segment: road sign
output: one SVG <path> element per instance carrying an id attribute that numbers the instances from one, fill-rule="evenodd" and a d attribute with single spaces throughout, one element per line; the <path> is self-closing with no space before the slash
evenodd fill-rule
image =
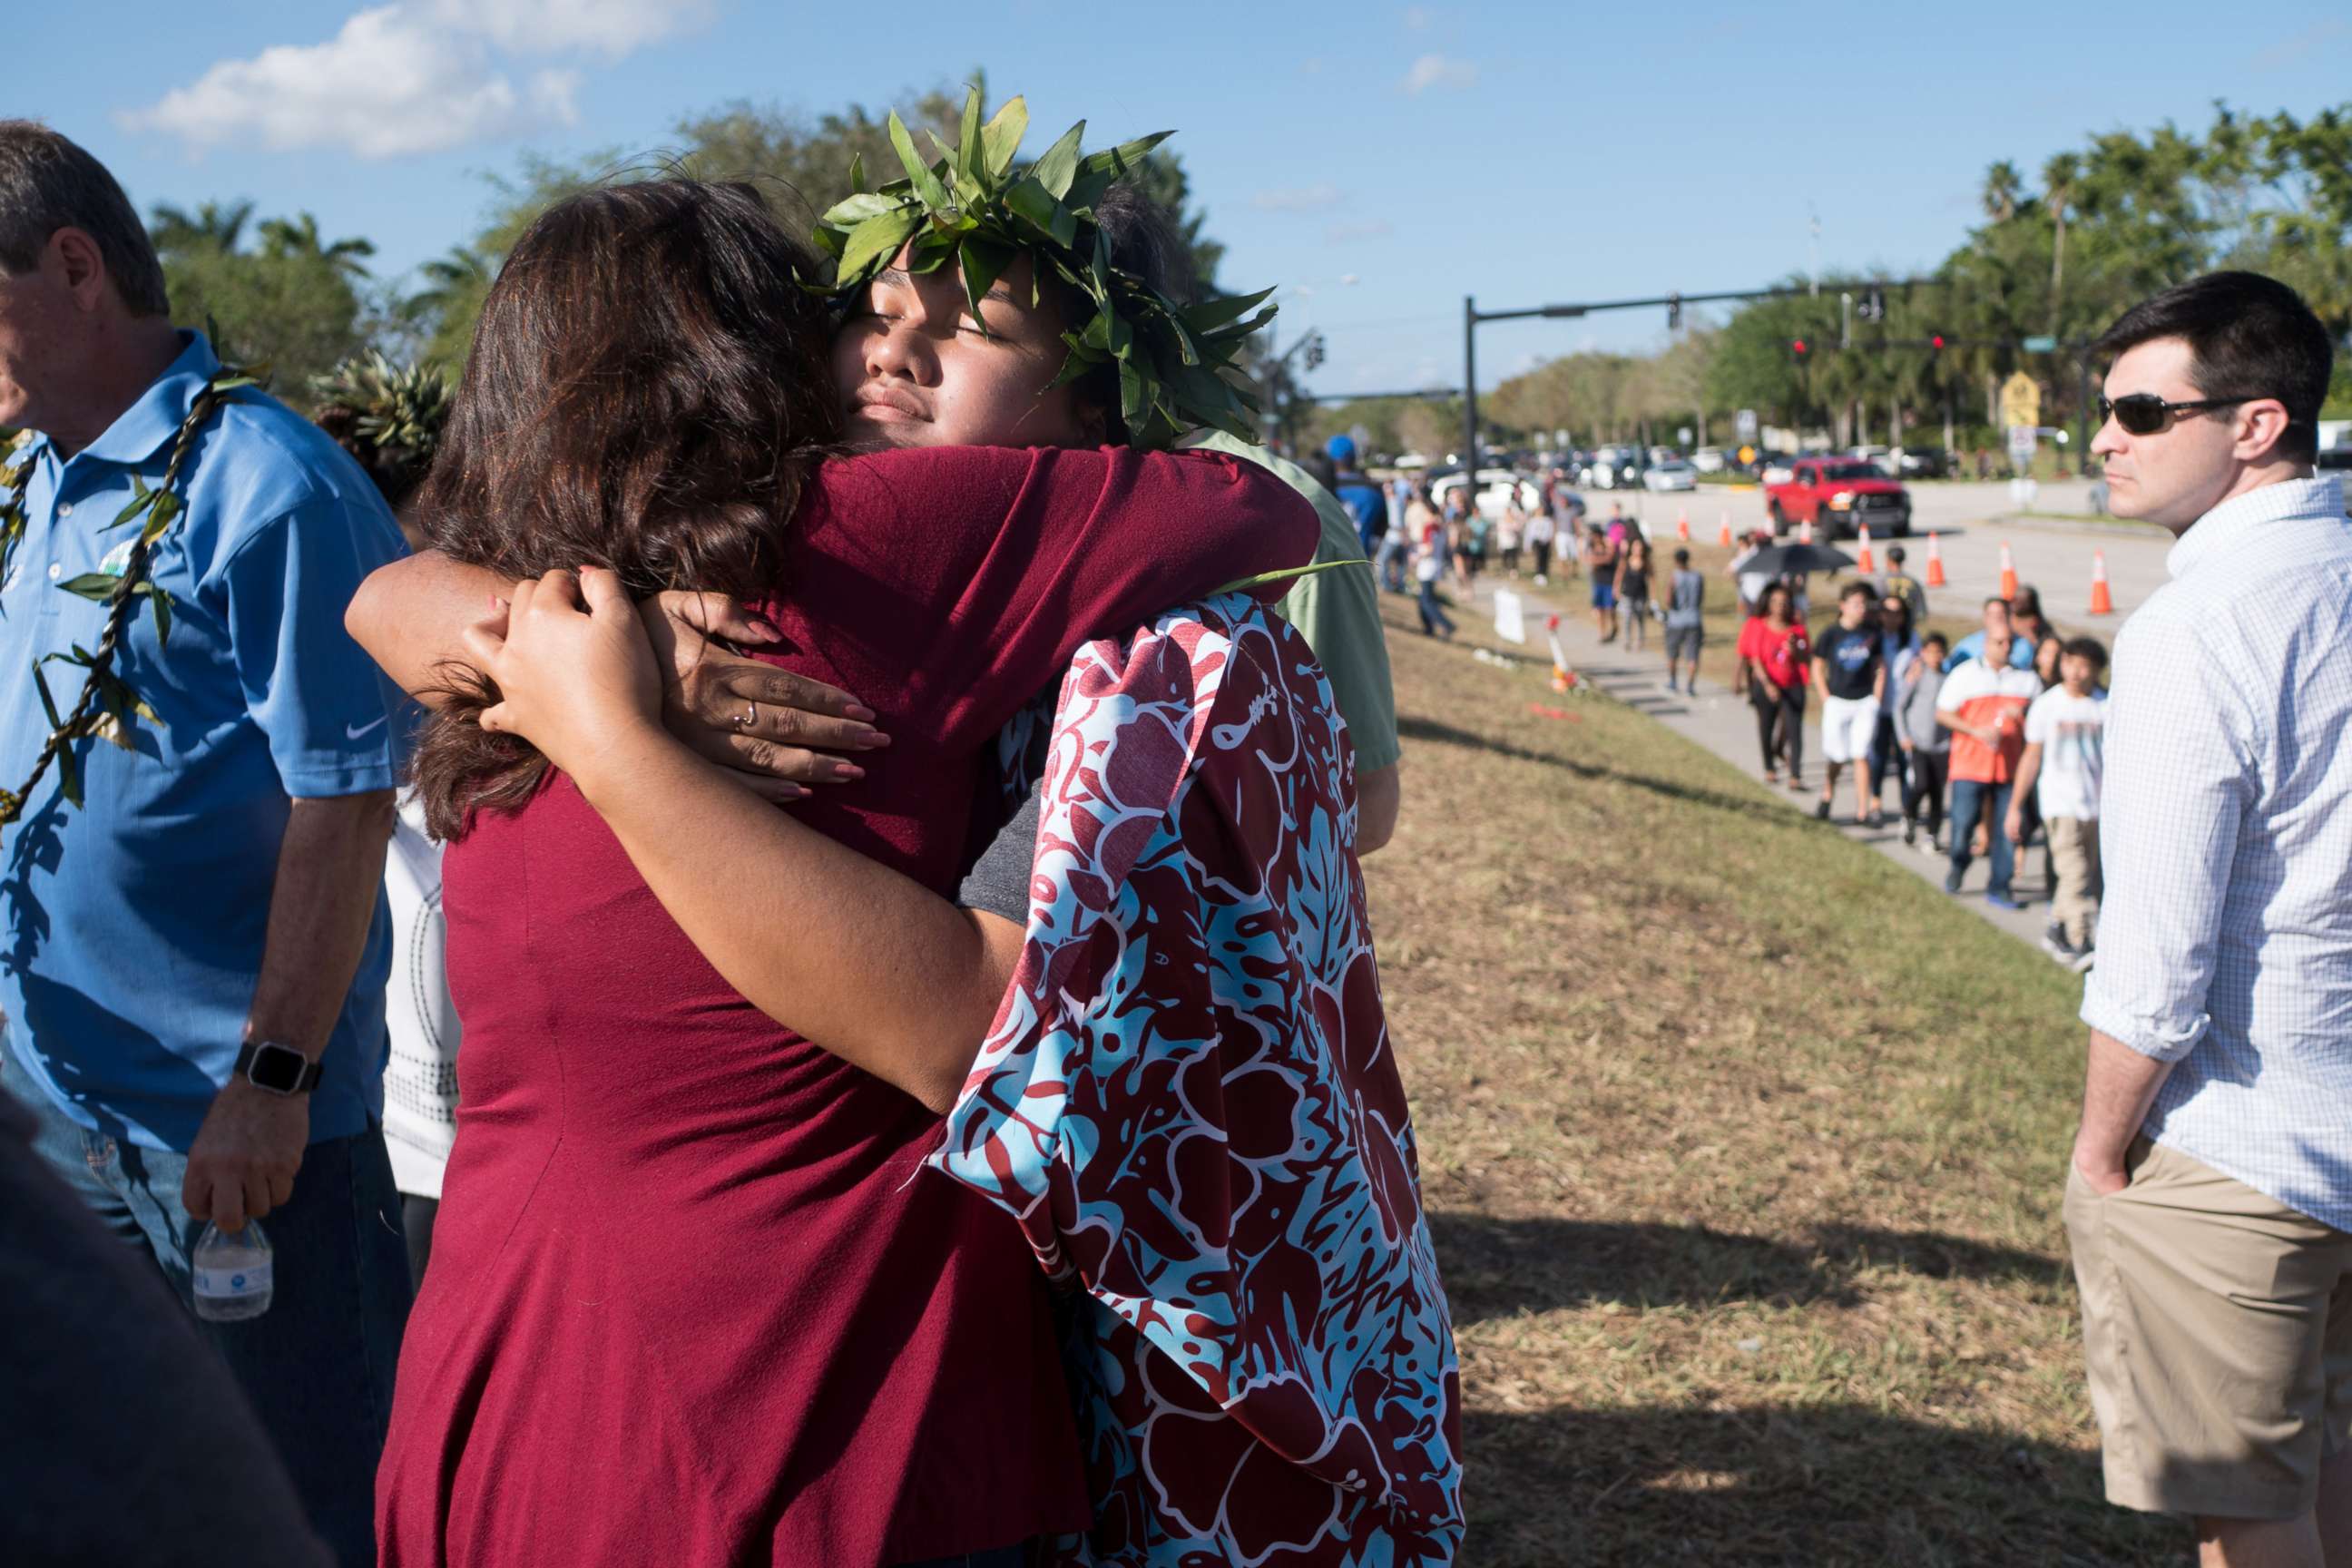
<path id="1" fill-rule="evenodd" d="M 1691 442 L 1693 434 L 1691 426 L 1678 426 L 1678 440 L 1682 445 L 1686 446 Z"/>
<path id="2" fill-rule="evenodd" d="M 2021 346 L 2025 353 L 2048 353 L 2056 352 L 2058 344 L 2056 337 L 2050 335 L 2035 335 L 2023 338 Z"/>
<path id="3" fill-rule="evenodd" d="M 1755 442 L 1759 430 L 1758 416 L 1753 408 L 1741 408 L 1735 416 L 1736 430 L 1738 440 L 1744 444 Z"/>
<path id="4" fill-rule="evenodd" d="M 1752 464 L 1756 457 L 1756 449 L 1752 444 L 1744 444 L 1738 448 L 1738 457 L 1743 467 Z"/>
<path id="5" fill-rule="evenodd" d="M 1523 646 L 1528 641 L 1523 601 L 1517 594 L 1507 590 L 1497 590 L 1494 596 L 1495 623 L 1497 636 L 1504 640 Z"/>
<path id="6" fill-rule="evenodd" d="M 2040 426 L 2041 389 L 2032 377 L 2021 371 L 2014 374 L 2002 384 L 2000 395 L 2001 423 L 2010 427 Z"/>
<path id="7" fill-rule="evenodd" d="M 2038 433 L 2035 426 L 2027 424 L 2011 426 L 2008 434 L 2009 454 L 2013 464 L 2021 468 L 2031 467 L 2037 447 Z"/>

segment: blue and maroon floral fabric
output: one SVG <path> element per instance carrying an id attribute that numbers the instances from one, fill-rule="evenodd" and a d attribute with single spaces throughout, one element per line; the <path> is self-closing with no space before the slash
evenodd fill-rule
<path id="1" fill-rule="evenodd" d="M 1045 1268 L 1074 1289 L 1065 1328 L 1097 1516 L 1088 1538 L 1061 1542 L 1060 1561 L 1102 1568 L 1445 1564 L 1461 1539 L 1458 1372 L 1447 1310 L 1420 1204 L 1414 1134 L 1389 1038 L 1357 858 L 1352 761 L 1326 679 L 1303 640 L 1272 611 L 1232 594 L 1163 617 L 1127 640 L 1092 643 L 1075 658 L 1052 723 L 1029 922 L 1015 980 L 932 1163 L 1016 1215 Z"/>

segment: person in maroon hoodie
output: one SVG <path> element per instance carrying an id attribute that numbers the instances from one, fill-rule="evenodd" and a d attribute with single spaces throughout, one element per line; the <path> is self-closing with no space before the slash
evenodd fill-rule
<path id="1" fill-rule="evenodd" d="M 772 630 L 760 655 L 801 681 L 856 691 L 891 738 L 890 766 L 803 805 L 790 824 L 884 871 L 872 901 L 806 921 L 814 947 L 898 969 L 900 984 L 859 992 L 824 1047 L 772 1021 L 696 949 L 572 778 L 478 718 L 498 694 L 459 670 L 419 750 L 417 778 L 436 828 L 453 839 L 445 871 L 452 985 L 466 1029 L 459 1127 L 431 1266 L 411 1321 L 378 1498 L 378 1540 L 386 1563 L 551 1561 L 887 1564 L 1002 1552 L 1086 1522 L 1087 1499 L 1038 1271 L 1010 1222 L 951 1183 L 913 1179 L 956 1086 L 907 1047 L 945 1012 L 983 1034 L 1003 984 L 972 923 L 934 896 L 953 890 L 981 803 L 983 749 L 1086 640 L 1234 580 L 1304 563 L 1318 532 L 1312 510 L 1278 479 L 1215 455 L 977 446 L 905 448 L 824 461 L 841 427 L 824 310 L 793 281 L 813 268 L 746 189 L 660 180 L 561 203 L 518 243 L 488 304 L 422 514 L 444 559 L 412 570 L 524 577 L 588 564 L 634 597 L 691 585 L 752 601 Z M 1085 413 L 1055 377 L 1060 329 L 1044 306 L 995 323 L 995 386 L 964 413 L 1018 408 L 1027 439 L 1083 441 Z M 860 423 L 956 417 L 949 400 L 912 384 Z M 810 889 L 748 888 L 746 922 L 809 910 Z"/>

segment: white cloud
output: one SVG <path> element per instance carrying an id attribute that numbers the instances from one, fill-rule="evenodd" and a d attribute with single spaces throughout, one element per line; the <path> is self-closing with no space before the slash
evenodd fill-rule
<path id="1" fill-rule="evenodd" d="M 1402 83 L 1403 90 L 1410 95 L 1418 96 L 1433 88 L 1466 89 L 1475 84 L 1479 69 L 1474 63 L 1453 59 L 1439 53 L 1421 56 L 1412 63 Z"/>
<path id="2" fill-rule="evenodd" d="M 707 20 L 711 0 L 432 0 L 432 19 L 450 30 L 481 34 L 505 52 L 538 54 L 593 51 L 615 60 L 645 45 Z"/>
<path id="3" fill-rule="evenodd" d="M 370 160 L 427 153 L 577 123 L 581 72 L 564 68 L 510 74 L 492 52 L 534 55 L 593 52 L 612 60 L 707 16 L 709 0 L 415 0 L 358 11 L 325 43 L 274 46 L 249 58 L 218 61 L 194 82 L 117 118 L 127 129 L 163 131 L 198 152 L 228 142 L 275 149 L 339 148 Z"/>
<path id="4" fill-rule="evenodd" d="M 1328 183 L 1307 187 L 1266 190 L 1256 193 L 1252 199 L 1253 206 L 1262 211 L 1299 213 L 1324 210 L 1339 205 L 1343 198 L 1340 192 Z"/>

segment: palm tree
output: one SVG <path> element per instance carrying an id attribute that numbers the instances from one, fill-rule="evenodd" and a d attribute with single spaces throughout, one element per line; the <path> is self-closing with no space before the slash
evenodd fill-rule
<path id="1" fill-rule="evenodd" d="M 2043 167 L 2044 201 L 2055 225 L 2050 290 L 2049 331 L 2053 336 L 2060 334 L 2068 212 L 2082 174 L 2080 159 L 2071 152 L 2053 156 Z"/>
<path id="2" fill-rule="evenodd" d="M 2005 223 L 2014 216 L 2022 185 L 2022 178 L 2015 164 L 2008 160 L 2001 160 L 1990 165 L 1987 172 L 1980 198 L 1985 211 L 1996 223 Z"/>
<path id="3" fill-rule="evenodd" d="M 153 207 L 149 229 L 158 250 L 213 248 L 230 253 L 236 249 L 255 207 L 250 200 L 226 205 L 206 200 L 193 214 L 169 204 Z"/>
<path id="4" fill-rule="evenodd" d="M 315 256 L 328 262 L 336 271 L 347 276 L 365 277 L 369 273 L 359 258 L 374 255 L 374 246 L 365 238 L 349 237 L 329 243 L 323 242 L 315 216 L 305 210 L 293 220 L 278 219 L 265 220 L 259 226 L 265 254 L 271 257 Z"/>

